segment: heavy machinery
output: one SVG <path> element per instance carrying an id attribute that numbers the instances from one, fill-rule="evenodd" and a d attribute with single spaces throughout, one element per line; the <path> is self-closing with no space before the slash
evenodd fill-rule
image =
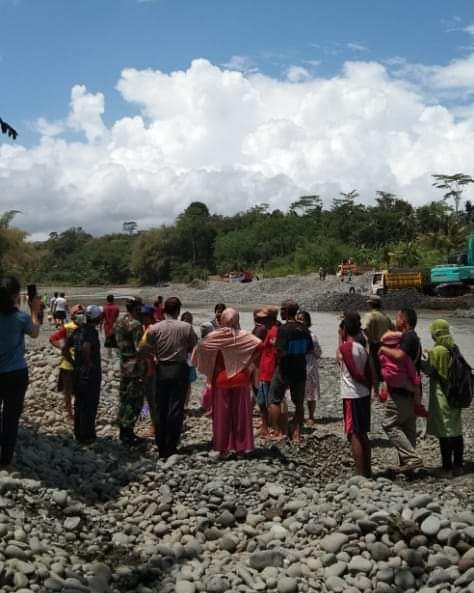
<path id="1" fill-rule="evenodd" d="M 474 285 L 474 232 L 468 237 L 467 252 L 455 256 L 449 259 L 448 264 L 436 266 L 431 269 L 431 284 L 435 293 L 440 296 L 451 297 L 460 296 L 469 292 L 471 285 Z"/>
<path id="2" fill-rule="evenodd" d="M 372 277 L 370 287 L 370 293 L 380 295 L 392 290 L 415 289 L 421 292 L 442 297 L 456 297 L 469 293 L 474 285 L 474 232 L 468 237 L 467 252 L 450 258 L 448 264 L 436 266 L 430 269 L 408 270 L 395 270 L 376 272 Z"/>

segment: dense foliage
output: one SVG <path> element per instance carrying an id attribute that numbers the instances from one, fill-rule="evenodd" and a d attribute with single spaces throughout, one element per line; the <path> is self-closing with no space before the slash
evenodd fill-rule
<path id="1" fill-rule="evenodd" d="M 292 204 L 288 211 L 272 210 L 265 203 L 231 216 L 212 215 L 205 204 L 195 201 L 179 216 L 175 224 L 138 232 L 132 220 L 127 222 L 122 233 L 93 237 L 80 227 L 71 228 L 61 233 L 51 233 L 47 241 L 33 244 L 25 242 L 25 234 L 9 225 L 15 213 L 6 213 L 0 220 L 0 268 L 20 273 L 23 278 L 44 283 L 75 284 L 123 284 L 129 282 L 148 284 L 171 280 L 188 280 L 239 270 L 251 270 L 267 276 L 316 271 L 321 266 L 332 272 L 342 260 L 351 258 L 358 263 L 379 267 L 396 266 L 410 267 L 427 266 L 446 262 L 449 255 L 464 251 L 467 234 L 474 229 L 474 209 L 469 201 L 457 214 L 444 199 L 417 208 L 391 194 L 379 191 L 373 206 L 359 204 L 357 191 L 338 195 L 326 210 L 318 196 L 304 196 Z"/>

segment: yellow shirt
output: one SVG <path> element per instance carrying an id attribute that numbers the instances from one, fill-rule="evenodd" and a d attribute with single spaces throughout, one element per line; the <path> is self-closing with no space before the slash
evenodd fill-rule
<path id="1" fill-rule="evenodd" d="M 67 334 L 67 339 L 79 326 L 73 321 L 63 324 Z M 62 358 L 59 368 L 65 370 L 70 371 L 74 370 L 73 365 L 64 358 Z M 74 350 L 70 349 L 71 355 L 73 358 L 73 351 Z"/>

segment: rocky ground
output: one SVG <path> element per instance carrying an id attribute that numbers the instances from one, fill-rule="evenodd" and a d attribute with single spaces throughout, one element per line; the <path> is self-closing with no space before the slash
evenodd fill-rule
<path id="1" fill-rule="evenodd" d="M 395 478 L 385 469 L 396 461 L 394 453 L 387 445 L 380 427 L 382 406 L 374 406 L 373 433 L 375 477 L 373 481 L 352 477 L 352 464 L 347 445 L 342 437 L 335 362 L 324 359 L 322 366 L 323 397 L 318 408 L 317 428 L 306 431 L 303 446 L 268 446 L 261 442 L 253 456 L 218 461 L 209 453 L 210 421 L 199 410 L 200 385 L 196 386 L 180 454 L 165 462 L 159 461 L 151 439 L 147 451 L 130 451 L 119 444 L 114 421 L 118 381 L 116 361 L 104 361 L 104 387 L 100 408 L 97 443 L 84 449 L 76 444 L 64 416 L 61 400 L 55 392 L 57 355 L 44 345 L 30 352 L 31 383 L 19 438 L 16 473 L 0 473 L 0 593 L 58 592 L 73 593 L 137 592 L 220 593 L 265 591 L 280 593 L 328 592 L 363 593 L 375 592 L 474 593 L 474 524 L 472 463 L 468 463 L 466 476 L 442 481 L 425 469 L 409 479 Z M 420 449 L 428 467 L 438 465 L 438 450 L 431 439 L 420 439 Z M 473 411 L 466 416 L 466 458 L 473 460 Z M 149 432 L 149 421 L 144 418 L 139 427 L 143 435 Z"/>

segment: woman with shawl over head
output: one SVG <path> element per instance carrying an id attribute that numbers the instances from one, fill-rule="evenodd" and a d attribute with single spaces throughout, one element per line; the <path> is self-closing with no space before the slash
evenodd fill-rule
<path id="1" fill-rule="evenodd" d="M 463 455 L 464 445 L 462 433 L 462 424 L 461 409 L 450 407 L 441 385 L 439 377 L 446 380 L 452 359 L 450 350 L 456 345 L 450 331 L 450 325 L 445 320 L 435 320 L 430 327 L 430 331 L 435 344 L 428 354 L 428 360 L 422 362 L 422 370 L 430 376 L 429 416 L 427 422 L 427 433 L 433 435 L 439 439 L 442 462 L 441 474 L 446 477 L 460 475 L 463 471 Z"/>
<path id="2" fill-rule="evenodd" d="M 236 310 L 228 308 L 222 314 L 220 327 L 206 336 L 195 349 L 193 355 L 193 363 L 200 373 L 205 375 L 212 386 L 213 400 L 212 414 L 213 428 L 213 448 L 221 454 L 232 452 L 242 453 L 251 451 L 254 446 L 252 419 L 252 407 L 250 391 L 250 368 L 258 364 L 262 342 L 249 332 L 240 329 L 239 315 Z"/>

